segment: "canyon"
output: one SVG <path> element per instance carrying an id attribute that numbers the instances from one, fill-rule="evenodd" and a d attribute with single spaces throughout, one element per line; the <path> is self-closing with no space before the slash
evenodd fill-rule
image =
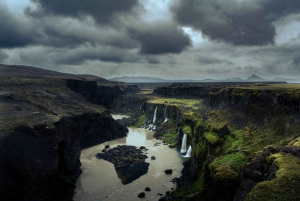
<path id="1" fill-rule="evenodd" d="M 176 178 L 177 188 L 159 200 L 247 200 L 299 200 L 300 168 L 300 133 L 300 85 L 276 82 L 272 83 L 178 83 L 149 90 L 140 90 L 136 85 L 110 81 L 94 76 L 65 74 L 32 67 L 0 65 L 0 200 L 41 200 L 45 201 L 60 200 L 72 200 L 76 181 L 82 172 L 80 158 L 81 150 L 109 141 L 125 137 L 128 130 L 126 126 L 153 130 L 155 140 L 162 140 L 169 148 L 181 151 L 183 135 L 186 140 L 183 167 L 180 178 Z M 127 114 L 130 118 L 115 121 L 112 117 L 112 113 Z"/>

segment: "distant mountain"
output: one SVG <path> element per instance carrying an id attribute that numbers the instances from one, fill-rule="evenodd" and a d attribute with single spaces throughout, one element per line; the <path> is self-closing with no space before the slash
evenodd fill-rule
<path id="1" fill-rule="evenodd" d="M 191 79 L 185 80 L 176 79 L 172 80 L 163 79 L 158 77 L 154 77 L 136 76 L 138 77 L 133 76 L 129 76 L 117 77 L 109 79 L 107 80 L 112 81 L 113 81 L 129 83 L 191 83 L 196 82 L 194 83 L 201 82 L 278 82 L 282 81 L 283 82 L 296 83 L 300 83 L 300 79 L 293 79 L 278 77 L 272 80 L 265 79 L 255 74 L 252 74 L 251 76 L 246 79 L 245 80 L 239 77 L 228 78 L 223 80 L 211 79 L 195 80 Z M 91 77 L 87 77 L 86 75 L 86 79 L 90 80 L 94 79 Z"/>
<path id="2" fill-rule="evenodd" d="M 283 77 L 277 77 L 272 80 L 274 81 L 285 81 L 289 83 L 300 83 L 300 79 L 285 78 Z"/>
<path id="3" fill-rule="evenodd" d="M 264 82 L 269 80 L 260 77 L 254 74 L 253 74 L 245 80 L 248 82 L 255 82 L 264 81 Z"/>
<path id="4" fill-rule="evenodd" d="M 234 77 L 232 78 L 228 78 L 227 77 L 226 82 L 244 82 L 244 80 L 239 77 Z"/>

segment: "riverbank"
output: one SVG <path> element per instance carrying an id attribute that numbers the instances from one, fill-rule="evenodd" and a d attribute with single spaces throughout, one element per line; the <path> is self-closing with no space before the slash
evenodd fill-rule
<path id="1" fill-rule="evenodd" d="M 42 69 L 33 67 L 0 65 L 0 192 L 0 200 L 4 201 L 13 200 L 40 200 L 49 201 L 72 200 L 74 184 L 81 172 L 79 158 L 82 146 L 89 146 L 90 142 L 97 143 L 122 137 L 126 135 L 126 127 L 115 121 L 108 113 L 106 108 L 97 104 L 113 103 L 113 99 L 119 96 L 118 92 L 125 94 L 137 88 L 120 83 L 113 83 L 99 77 L 67 74 Z"/>
<path id="2" fill-rule="evenodd" d="M 172 191 L 175 187 L 171 180 L 176 177 L 180 177 L 182 168 L 182 160 L 180 155 L 175 149 L 170 149 L 167 145 L 163 145 L 162 141 L 154 139 L 153 136 L 154 132 L 149 130 L 129 127 L 129 131 L 127 137 L 111 141 L 83 150 L 80 158 L 83 172 L 78 180 L 74 198 L 75 201 L 113 200 L 141 200 L 137 197 L 140 192 L 145 192 L 145 200 L 158 200 L 169 191 Z M 148 157 L 145 162 L 149 164 L 147 173 L 141 176 L 129 184 L 123 185 L 121 180 L 117 174 L 113 164 L 104 160 L 96 158 L 97 153 L 101 153 L 102 151 L 108 144 L 110 148 L 112 148 L 124 145 L 136 146 L 137 147 L 143 146 L 147 149 L 146 153 Z M 173 171 L 171 175 L 164 174 L 166 169 L 172 169 Z M 145 191 L 145 187 L 149 187 L 151 191 Z M 155 160 L 151 160 L 151 156 L 155 156 Z"/>
<path id="3" fill-rule="evenodd" d="M 186 182 L 184 177 L 177 182 L 182 183 L 171 195 L 167 196 L 167 200 L 209 200 L 213 201 L 218 200 L 259 200 L 259 194 L 266 200 L 274 199 L 287 200 L 291 197 L 297 198 L 300 193 L 293 183 L 300 181 L 300 176 L 295 174 L 289 174 L 285 167 L 289 166 L 293 169 L 298 169 L 300 160 L 299 141 L 300 118 L 299 109 L 299 85 L 271 84 L 249 84 L 241 86 L 222 87 L 218 90 L 210 92 L 205 88 L 206 97 L 200 105 L 188 106 L 194 100 L 188 99 L 152 96 L 142 104 L 136 116 L 136 126 L 147 125 L 155 129 L 156 136 L 175 147 L 180 148 L 183 134 L 187 134 L 188 144 L 193 147 L 192 157 L 188 160 L 187 175 L 192 175 L 194 180 Z M 275 181 L 286 181 L 290 193 L 285 193 L 280 189 L 287 189 L 275 186 Z M 284 165 L 282 164 L 288 156 L 291 163 Z M 171 102 L 175 103 L 173 108 L 169 107 Z M 265 192 L 260 188 L 266 188 L 270 191 Z M 165 114 L 169 114 L 167 123 Z"/>

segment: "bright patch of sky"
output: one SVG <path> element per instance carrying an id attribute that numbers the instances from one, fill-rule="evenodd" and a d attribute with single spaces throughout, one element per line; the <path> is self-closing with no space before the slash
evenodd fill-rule
<path id="1" fill-rule="evenodd" d="M 29 0 L 0 0 L 0 4 L 2 4 L 6 5 L 9 9 L 11 11 L 16 12 L 20 14 L 23 13 L 25 8 L 29 6 L 32 7 L 34 7 L 34 4 Z"/>
<path id="2" fill-rule="evenodd" d="M 288 43 L 297 38 L 299 39 L 300 33 L 300 14 L 296 14 L 298 15 L 290 15 L 286 17 L 285 17 L 278 21 L 274 23 L 274 25 L 276 28 L 276 35 L 275 40 L 276 44 L 283 44 Z"/>
<path id="3" fill-rule="evenodd" d="M 172 17 L 171 13 L 169 9 L 169 6 L 171 2 L 171 0 L 141 0 L 142 3 L 146 12 L 145 12 L 143 16 L 142 16 L 145 21 L 153 22 L 154 21 L 164 20 L 166 21 L 171 19 Z"/>
<path id="4" fill-rule="evenodd" d="M 188 35 L 189 35 L 192 41 L 193 46 L 195 47 L 199 45 L 205 43 L 203 42 L 207 42 L 207 40 L 206 40 L 202 37 L 202 33 L 198 31 L 196 31 L 193 29 L 189 27 L 182 27 L 183 31 Z"/>

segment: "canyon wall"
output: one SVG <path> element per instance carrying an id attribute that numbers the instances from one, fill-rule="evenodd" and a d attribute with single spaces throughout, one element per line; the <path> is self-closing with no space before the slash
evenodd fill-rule
<path id="1" fill-rule="evenodd" d="M 249 88 L 245 87 L 241 88 L 237 87 L 228 87 L 213 93 L 210 93 L 206 101 L 208 106 L 212 108 L 222 107 L 226 107 L 239 106 L 244 107 L 252 105 L 263 106 L 270 106 L 277 107 L 275 106 L 284 107 L 288 111 L 296 113 L 300 113 L 300 93 L 298 89 L 282 89 L 278 88 L 276 89 L 268 88 L 270 89 L 264 88 Z"/>
<path id="2" fill-rule="evenodd" d="M 115 121 L 103 106 L 92 104 L 93 103 L 105 103 L 102 98 L 108 94 L 100 94 L 104 91 L 97 82 L 84 80 L 79 76 L 64 74 L 27 67 L 4 66 L 0 64 L 0 200 L 38 200 L 49 201 L 72 200 L 75 181 L 81 172 L 79 160 L 81 149 L 109 140 L 126 136 L 127 128 Z M 119 93 L 116 89 L 112 94 Z M 109 101 L 114 101 L 111 96 Z M 108 88 L 106 93 L 110 93 Z"/>

